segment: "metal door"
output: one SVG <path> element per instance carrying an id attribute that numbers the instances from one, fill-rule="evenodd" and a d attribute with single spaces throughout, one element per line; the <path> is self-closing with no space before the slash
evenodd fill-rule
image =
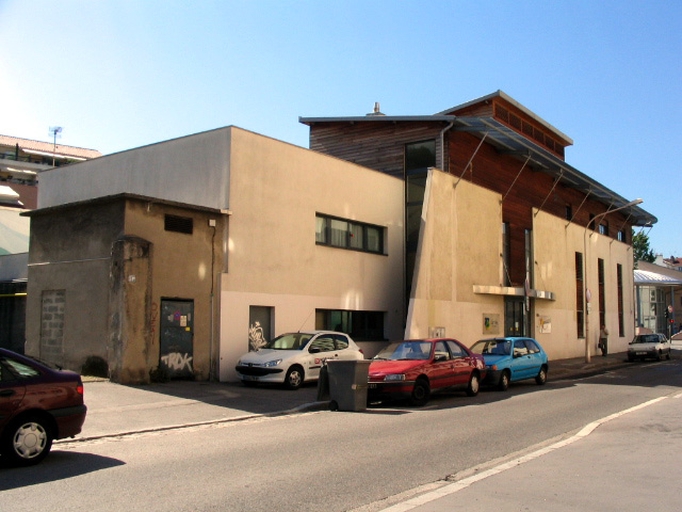
<path id="1" fill-rule="evenodd" d="M 505 336 L 528 336 L 529 334 L 527 326 L 527 315 L 526 315 L 524 298 L 520 297 L 506 297 L 505 302 Z"/>
<path id="2" fill-rule="evenodd" d="M 193 301 L 173 300 L 162 299 L 161 304 L 160 331 L 160 360 L 159 367 L 166 370 L 170 378 L 190 378 L 194 377 L 193 364 Z"/>

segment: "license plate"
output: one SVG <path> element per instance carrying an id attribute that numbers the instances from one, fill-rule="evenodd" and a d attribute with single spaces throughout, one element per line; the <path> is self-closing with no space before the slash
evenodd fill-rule
<path id="1" fill-rule="evenodd" d="M 260 377 L 256 376 L 248 375 L 243 375 L 243 380 L 248 381 L 258 381 Z"/>
<path id="2" fill-rule="evenodd" d="M 648 353 L 646 352 L 636 352 L 636 355 L 645 355 Z"/>
<path id="3" fill-rule="evenodd" d="M 369 383 L 371 384 L 368 384 L 368 388 L 371 389 L 375 389 L 377 388 L 377 384 L 373 383 Z"/>

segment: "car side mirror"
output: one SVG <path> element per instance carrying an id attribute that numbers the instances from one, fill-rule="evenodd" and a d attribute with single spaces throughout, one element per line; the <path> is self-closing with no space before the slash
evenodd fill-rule
<path id="1" fill-rule="evenodd" d="M 318 347 L 312 347 L 309 349 L 309 353 L 320 353 L 321 351 L 322 350 Z"/>

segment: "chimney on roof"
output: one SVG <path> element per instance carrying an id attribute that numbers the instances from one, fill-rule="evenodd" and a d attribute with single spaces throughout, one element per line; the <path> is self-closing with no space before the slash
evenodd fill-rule
<path id="1" fill-rule="evenodd" d="M 372 113 L 367 114 L 367 116 L 383 116 L 386 114 L 383 114 L 380 110 L 380 104 L 379 102 L 375 102 L 374 104 L 374 108 Z"/>

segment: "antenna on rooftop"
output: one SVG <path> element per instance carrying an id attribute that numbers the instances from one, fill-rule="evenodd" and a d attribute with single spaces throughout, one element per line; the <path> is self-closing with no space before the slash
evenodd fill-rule
<path id="1" fill-rule="evenodd" d="M 49 128 L 50 135 L 54 136 L 53 137 L 53 167 L 55 166 L 56 152 L 56 138 L 62 135 L 60 135 L 63 129 L 61 126 L 55 126 Z"/>

